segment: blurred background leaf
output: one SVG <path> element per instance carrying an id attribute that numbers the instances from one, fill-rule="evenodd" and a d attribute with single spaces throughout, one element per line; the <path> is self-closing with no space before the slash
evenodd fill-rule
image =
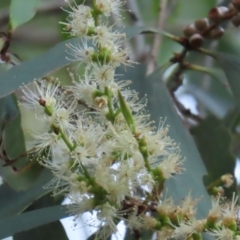
<path id="1" fill-rule="evenodd" d="M 50 223 L 62 218 L 69 216 L 67 212 L 67 207 L 65 206 L 60 205 L 58 206 L 48 207 L 28 212 L 18 215 L 10 217 L 6 217 L 6 218 L 0 220 L 0 227 L 1 229 L 0 234 L 0 238 L 4 238 L 12 235 L 16 233 L 28 230 L 42 225 Z"/>
<path id="2" fill-rule="evenodd" d="M 5 217 L 9 217 L 18 214 L 22 212 L 30 205 L 35 201 L 46 194 L 52 191 L 50 190 L 52 189 L 45 189 L 44 187 L 53 177 L 52 173 L 48 170 L 45 169 L 37 180 L 30 188 L 25 191 L 16 192 L 16 191 L 11 188 L 5 183 L 0 186 L 0 219 L 4 219 Z"/>
<path id="3" fill-rule="evenodd" d="M 61 240 L 68 240 L 68 238 L 64 229 L 60 221 L 55 221 L 29 230 L 18 233 L 13 236 L 13 240 L 44 240 L 50 240 L 54 239 Z M 61 204 L 62 200 L 63 200 L 64 196 L 59 196 L 54 198 L 52 197 L 52 193 L 48 193 L 37 200 L 30 205 L 24 212 L 27 212 L 42 208 L 47 207 L 53 206 Z"/>
<path id="4" fill-rule="evenodd" d="M 224 126 L 223 122 L 215 117 L 211 116 L 201 122 L 198 126 L 191 128 L 191 132 L 194 137 L 196 143 L 200 153 L 208 172 L 208 176 L 205 176 L 205 181 L 206 187 L 215 181 L 219 179 L 222 175 L 227 174 L 231 174 L 234 176 L 235 163 L 235 159 L 230 150 L 231 143 L 232 141 L 230 131 Z M 232 198 L 232 193 L 236 191 L 235 183 L 231 188 L 226 188 L 225 191 L 226 196 L 230 199 Z"/>
<path id="5" fill-rule="evenodd" d="M 26 23 L 28 21 L 32 18 L 33 18 L 41 1 L 42 0 L 32 0 L 27 2 L 27 5 L 25 0 L 11 0 L 10 11 L 10 19 L 12 30 L 13 30 L 22 24 Z"/>
<path id="6" fill-rule="evenodd" d="M 26 151 L 25 142 L 23 132 L 21 125 L 21 116 L 17 104 L 16 100 L 14 95 L 10 95 L 0 100 L 0 106 L 1 118 L 0 120 L 1 126 L 0 164 L 0 175 L 11 187 L 17 191 L 25 190 L 31 186 L 38 177 L 42 170 L 42 166 L 35 160 L 30 161 L 29 157 L 25 155 Z"/>

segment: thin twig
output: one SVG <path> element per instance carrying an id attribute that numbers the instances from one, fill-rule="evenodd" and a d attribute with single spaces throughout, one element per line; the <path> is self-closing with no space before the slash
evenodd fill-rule
<path id="1" fill-rule="evenodd" d="M 154 70 L 155 69 L 157 56 L 159 55 L 160 48 L 162 41 L 162 36 L 161 34 L 157 34 L 154 36 L 153 45 L 151 51 L 147 69 L 147 75 L 151 74 Z M 157 28 L 162 29 L 164 28 L 165 22 L 167 17 L 166 13 L 167 5 L 167 0 L 161 0 L 160 3 L 158 18 L 157 24 Z"/>
<path id="2" fill-rule="evenodd" d="M 173 101 L 174 101 L 176 107 L 181 114 L 185 117 L 189 119 L 191 119 L 198 123 L 202 122 L 203 119 L 199 116 L 197 115 L 192 113 L 190 109 L 185 108 L 185 106 L 177 100 L 175 95 L 173 94 L 175 93 L 171 93 Z"/>
<path id="3" fill-rule="evenodd" d="M 165 15 L 169 16 L 175 7 L 178 1 L 179 0 L 172 0 L 167 9 L 167 14 Z"/>
<path id="4" fill-rule="evenodd" d="M 142 20 L 141 14 L 139 10 L 138 5 L 136 2 L 136 0 L 127 0 L 126 5 L 127 11 L 129 15 L 130 19 L 135 26 L 144 26 L 144 24 Z M 139 35 L 134 38 L 135 44 L 134 42 L 135 50 L 136 51 L 134 51 L 136 55 L 135 59 L 138 60 L 147 52 L 148 48 L 145 43 L 145 36 L 143 35 Z"/>

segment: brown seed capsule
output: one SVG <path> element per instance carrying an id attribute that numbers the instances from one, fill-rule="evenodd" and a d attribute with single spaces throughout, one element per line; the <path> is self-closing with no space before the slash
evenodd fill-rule
<path id="1" fill-rule="evenodd" d="M 228 7 L 229 11 L 233 11 L 236 10 L 236 9 L 232 3 L 229 3 Z"/>
<path id="2" fill-rule="evenodd" d="M 210 31 L 209 38 L 214 39 L 218 39 L 222 37 L 225 31 L 224 30 L 222 27 L 219 26 L 215 28 Z"/>
<path id="3" fill-rule="evenodd" d="M 196 20 L 194 24 L 196 25 L 194 26 L 198 29 L 196 30 L 202 31 L 206 29 L 209 25 L 209 20 L 207 18 L 203 18 L 203 19 Z"/>
<path id="4" fill-rule="evenodd" d="M 203 37 L 198 33 L 193 34 L 189 39 L 189 42 L 192 47 L 194 48 L 198 48 L 202 46 L 203 42 Z"/>
<path id="5" fill-rule="evenodd" d="M 193 24 L 191 24 L 187 26 L 183 31 L 183 32 L 186 37 L 190 37 L 194 34 L 198 32 L 198 31 L 195 25 Z"/>
<path id="6" fill-rule="evenodd" d="M 231 2 L 236 9 L 240 11 L 240 0 L 232 0 Z"/>
<path id="7" fill-rule="evenodd" d="M 240 16 L 239 15 L 235 15 L 231 20 L 231 21 L 235 27 L 236 27 L 240 26 Z"/>
<path id="8" fill-rule="evenodd" d="M 228 8 L 224 6 L 219 6 L 221 7 L 216 7 L 211 9 L 209 12 L 208 17 L 209 15 L 209 19 L 211 19 L 213 21 L 218 21 L 224 18 L 229 11 L 229 9 Z"/>

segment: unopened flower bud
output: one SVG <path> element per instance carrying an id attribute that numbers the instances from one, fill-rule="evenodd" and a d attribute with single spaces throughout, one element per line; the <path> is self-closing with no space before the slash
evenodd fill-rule
<path id="1" fill-rule="evenodd" d="M 219 6 L 221 7 L 216 7 L 211 9 L 209 12 L 208 17 L 209 15 L 209 19 L 211 19 L 213 21 L 218 21 L 224 18 L 229 11 L 229 9 L 228 8 L 224 6 Z"/>
<path id="2" fill-rule="evenodd" d="M 206 29 L 209 25 L 209 20 L 207 18 L 203 18 L 203 19 L 196 20 L 195 23 L 195 27 L 198 29 L 196 30 L 202 31 Z"/>
<path id="3" fill-rule="evenodd" d="M 209 38 L 214 39 L 218 39 L 222 37 L 224 33 L 224 29 L 221 27 L 219 26 L 215 28 L 210 31 Z"/>
<path id="4" fill-rule="evenodd" d="M 102 97 L 96 97 L 94 100 L 94 105 L 99 109 L 104 109 L 107 105 L 108 102 L 106 97 L 104 96 L 100 96 Z"/>
<path id="5" fill-rule="evenodd" d="M 232 0 L 231 2 L 235 8 L 239 11 L 240 11 L 240 0 Z"/>
<path id="6" fill-rule="evenodd" d="M 198 33 L 196 33 L 190 37 L 189 40 L 190 45 L 194 48 L 198 48 L 202 46 L 203 42 L 203 37 Z"/>
<path id="7" fill-rule="evenodd" d="M 187 26 L 183 31 L 183 32 L 186 37 L 190 37 L 194 34 L 198 32 L 197 28 L 196 28 L 195 24 L 191 24 Z"/>
<path id="8" fill-rule="evenodd" d="M 228 188 L 229 187 L 234 183 L 233 175 L 231 174 L 226 174 L 221 176 L 221 180 L 224 186 L 224 187 Z"/>
<path id="9" fill-rule="evenodd" d="M 231 20 L 231 21 L 235 27 L 236 27 L 240 26 L 240 15 L 235 15 Z"/>

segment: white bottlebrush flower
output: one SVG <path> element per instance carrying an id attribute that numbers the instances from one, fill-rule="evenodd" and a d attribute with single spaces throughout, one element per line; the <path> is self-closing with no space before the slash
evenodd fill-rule
<path id="1" fill-rule="evenodd" d="M 91 12 L 91 8 L 82 4 L 78 5 L 74 2 L 73 6 L 70 4 L 68 0 L 65 0 L 68 2 L 71 9 L 71 11 L 65 10 L 64 8 L 64 12 L 65 11 L 69 14 L 67 19 L 68 23 L 63 22 L 59 22 L 64 25 L 65 25 L 65 30 L 73 36 L 84 37 L 88 32 L 89 28 L 93 28 L 95 26 L 93 17 L 92 16 Z"/>
<path id="2" fill-rule="evenodd" d="M 186 239 L 191 236 L 191 235 L 195 233 L 199 233 L 201 234 L 203 232 L 206 222 L 205 220 L 197 220 L 193 218 L 187 221 L 184 221 L 180 222 L 178 227 L 175 228 L 174 233 L 174 237 L 181 238 L 179 237 L 184 237 L 184 239 Z"/>
<path id="3" fill-rule="evenodd" d="M 96 207 L 95 209 L 97 212 L 97 218 L 98 222 L 95 225 L 100 229 L 101 227 L 101 230 L 96 238 L 97 239 L 106 239 L 112 234 L 117 232 L 117 226 L 116 222 L 120 219 L 121 220 L 122 218 L 121 213 L 119 213 L 118 209 L 117 209 L 113 206 L 108 203 L 110 202 L 107 202 L 103 204 Z"/>
<path id="4" fill-rule="evenodd" d="M 59 141 L 61 141 L 61 140 L 58 135 L 52 132 L 48 133 L 49 132 L 42 133 L 32 132 L 32 135 L 33 139 L 29 145 L 30 149 L 32 149 L 32 151 L 39 154 L 44 151 L 49 151 L 48 147 L 50 150 L 54 150 L 52 149 L 57 146 Z"/>
<path id="5" fill-rule="evenodd" d="M 209 233 L 209 234 L 214 237 L 218 240 L 234 240 L 234 232 L 227 228 L 222 227 L 222 228 L 215 229 L 207 232 Z"/>
<path id="6" fill-rule="evenodd" d="M 121 64 L 127 66 L 131 66 L 134 62 L 130 59 L 129 55 L 130 55 L 128 50 L 126 49 L 122 49 L 118 46 L 115 45 L 111 47 L 108 47 L 108 49 L 111 53 L 110 57 L 110 61 L 111 65 L 115 67 L 119 67 Z"/>
<path id="7" fill-rule="evenodd" d="M 93 68 L 92 73 L 91 72 L 94 82 L 96 82 L 100 89 L 103 90 L 104 90 L 105 87 L 109 86 L 110 83 L 111 85 L 111 82 L 114 82 L 114 78 L 115 72 L 114 68 L 110 65 L 104 65 L 100 66 L 95 64 Z"/>
<path id="8" fill-rule="evenodd" d="M 96 7 L 98 11 L 102 12 L 105 16 L 109 17 L 111 13 L 117 14 L 118 16 L 120 8 L 124 3 L 122 0 L 96 0 L 95 3 L 95 7 Z"/>
<path id="9" fill-rule="evenodd" d="M 209 218 L 214 220 L 218 219 L 221 215 L 222 206 L 221 205 L 222 198 L 220 194 L 218 196 L 214 197 L 212 197 L 212 207 L 209 212 L 208 217 Z"/>
<path id="10" fill-rule="evenodd" d="M 164 240 L 162 239 L 166 240 L 169 240 L 173 238 L 174 230 L 168 227 L 164 227 L 160 229 L 162 230 L 160 231 L 159 231 L 156 233 L 157 237 L 156 235 L 156 240 Z"/>
<path id="11" fill-rule="evenodd" d="M 114 31 L 113 32 L 112 27 L 108 27 L 104 25 L 98 25 L 94 30 L 93 38 L 93 42 L 95 45 L 98 44 L 101 46 L 106 46 L 110 45 L 119 44 L 119 42 L 123 39 L 125 39 L 126 35 L 123 33 L 119 33 L 118 31 Z"/>
<path id="12" fill-rule="evenodd" d="M 145 170 L 147 169 L 142 168 L 142 170 L 138 172 L 138 176 L 139 186 L 144 189 L 144 191 L 148 192 L 152 192 L 153 188 L 155 184 L 155 182 L 151 174 L 150 174 Z"/>
<path id="13" fill-rule="evenodd" d="M 106 166 L 99 164 L 96 166 L 95 175 L 96 181 L 100 186 L 106 190 L 108 194 L 107 196 L 110 201 L 114 202 L 120 206 L 121 201 L 123 201 L 125 197 L 131 195 L 131 189 L 129 185 L 131 183 L 130 178 L 126 175 L 124 178 L 120 178 L 122 177 L 118 175 L 118 173 Z"/>
<path id="14" fill-rule="evenodd" d="M 167 156 L 158 166 L 158 167 L 164 178 L 164 179 L 168 179 L 174 175 L 174 174 L 178 174 L 182 172 L 185 169 L 181 166 L 183 165 L 183 160 L 180 159 L 180 155 L 178 154 L 174 154 Z"/>
<path id="15" fill-rule="evenodd" d="M 82 217 L 81 216 L 84 212 L 91 211 L 94 207 L 94 202 L 93 198 L 77 193 L 73 192 L 75 193 L 70 192 L 70 193 L 68 196 L 72 204 L 69 205 L 69 212 L 75 215 L 75 217 L 76 221 L 78 217 Z"/>
<path id="16" fill-rule="evenodd" d="M 228 188 L 233 185 L 234 181 L 234 178 L 232 174 L 226 174 L 222 176 L 221 175 L 221 180 L 224 185 L 224 187 Z"/>
<path id="17" fill-rule="evenodd" d="M 153 131 L 147 131 L 145 133 L 143 129 L 143 134 L 142 134 L 145 138 L 147 143 L 148 151 L 149 155 L 154 159 L 156 157 L 166 157 L 174 153 L 175 151 L 177 155 L 178 150 L 179 151 L 178 147 L 175 143 L 168 135 L 168 127 L 160 127 L 157 132 Z M 152 162 L 153 164 L 155 163 L 153 162 Z"/>
<path id="18" fill-rule="evenodd" d="M 147 104 L 147 102 L 146 98 L 144 98 L 139 101 L 138 93 L 137 92 L 133 90 L 128 88 L 126 90 L 126 86 L 128 85 L 125 85 L 121 92 L 124 99 L 134 115 L 135 119 L 136 118 L 139 116 L 142 116 L 147 113 L 146 112 L 145 108 Z M 141 130 L 141 126 L 142 125 L 138 126 L 139 130 Z M 121 86 L 119 86 L 119 91 L 120 89 Z"/>
<path id="19" fill-rule="evenodd" d="M 66 133 L 74 129 L 75 128 L 73 124 L 74 116 L 76 117 L 77 114 L 76 109 L 76 101 L 72 100 L 71 104 L 69 100 L 64 103 L 56 105 L 56 106 L 50 119 L 50 123 L 56 127 L 59 128 L 59 126 L 62 130 L 62 131 Z"/>
<path id="20" fill-rule="evenodd" d="M 190 196 L 190 192 L 187 197 L 185 197 L 181 204 L 180 209 L 181 213 L 186 216 L 190 219 L 191 218 L 195 215 L 196 209 L 195 210 L 196 205 L 199 200 L 200 199 L 192 199 L 191 194 Z"/>
<path id="21" fill-rule="evenodd" d="M 69 178 L 66 176 L 70 176 L 71 175 L 71 171 L 68 162 L 56 162 L 52 161 L 47 158 L 43 159 L 42 160 L 42 165 L 47 168 L 50 169 L 54 176 L 54 178 L 44 186 L 45 189 L 49 189 L 53 190 L 53 195 L 65 194 L 69 192 L 70 186 L 68 181 L 65 180 Z"/>
<path id="22" fill-rule="evenodd" d="M 165 199 L 160 201 L 157 207 L 157 212 L 158 212 L 160 216 L 171 215 L 173 213 L 177 213 L 177 206 L 175 206 L 172 198 L 165 198 Z"/>
<path id="23" fill-rule="evenodd" d="M 112 152 L 116 152 L 117 153 L 119 157 L 118 159 L 121 161 L 122 161 L 126 158 L 132 157 L 131 156 L 135 153 L 133 152 L 139 151 L 138 148 L 139 148 L 138 143 L 136 139 L 132 134 L 131 130 L 129 128 L 121 131 L 122 132 L 116 132 L 113 125 L 109 123 L 108 128 L 108 132 L 111 137 L 108 142 L 105 143 L 105 148 L 108 149 L 108 148 L 111 149 Z M 110 151 L 108 150 L 107 150 L 108 152 Z"/>
<path id="24" fill-rule="evenodd" d="M 237 204 L 238 200 L 238 196 L 234 193 L 233 194 L 232 199 L 230 202 L 226 202 L 222 205 L 222 209 L 221 216 L 222 214 L 222 219 L 224 226 L 234 225 L 235 224 L 236 226 L 236 221 L 238 217 L 239 207 Z"/>
<path id="25" fill-rule="evenodd" d="M 28 108 L 36 108 L 40 105 L 44 107 L 45 106 L 54 108 L 57 103 L 57 101 L 61 100 L 60 91 L 59 93 L 60 88 L 58 81 L 54 81 L 48 82 L 46 80 L 43 80 L 39 81 L 34 81 L 32 85 L 22 87 L 22 91 L 24 95 L 23 100 L 20 104 Z"/>
<path id="26" fill-rule="evenodd" d="M 142 229 L 144 226 L 144 221 L 142 217 L 137 212 L 137 207 L 134 207 L 136 208 L 130 210 L 132 211 L 129 215 L 128 213 L 128 217 L 125 221 L 126 224 L 128 228 L 132 230 L 133 229 Z"/>
<path id="27" fill-rule="evenodd" d="M 85 146 L 91 154 L 92 155 L 96 154 L 99 150 L 98 147 L 101 142 L 103 137 L 105 133 L 105 128 L 101 124 L 96 121 L 94 121 L 92 117 L 86 116 L 83 112 L 82 114 L 76 122 L 76 128 L 72 135 L 73 140 L 75 141 L 77 145 L 81 146 Z"/>
<path id="28" fill-rule="evenodd" d="M 82 80 L 82 78 L 78 78 L 80 79 L 76 81 L 74 79 L 73 84 L 73 85 L 68 87 L 67 89 L 72 92 L 73 95 L 76 100 L 83 100 L 88 106 L 92 107 L 94 106 L 94 102 L 93 93 L 97 90 L 97 86 L 94 82 L 91 77 L 91 75 L 85 74 L 85 76 Z"/>
<path id="29" fill-rule="evenodd" d="M 67 53 L 72 56 L 70 58 L 68 55 L 67 59 L 74 62 L 76 61 L 80 63 L 80 66 L 82 63 L 86 63 L 87 65 L 91 65 L 92 63 L 92 56 L 94 53 L 94 48 L 92 47 L 88 47 L 88 44 L 86 39 L 84 40 L 78 41 L 78 42 L 73 45 L 74 44 L 66 44 L 67 49 Z"/>

